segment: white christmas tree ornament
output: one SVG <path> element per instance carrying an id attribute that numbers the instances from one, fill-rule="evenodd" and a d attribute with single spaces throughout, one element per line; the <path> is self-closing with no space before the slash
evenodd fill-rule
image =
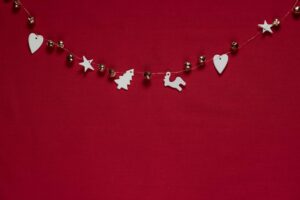
<path id="1" fill-rule="evenodd" d="M 134 69 L 131 69 L 127 71 L 121 76 L 119 76 L 119 78 L 115 80 L 115 82 L 117 85 L 117 89 L 121 90 L 120 89 L 128 90 L 128 85 L 130 85 L 130 80 L 131 82 L 133 75 L 134 77 Z"/>

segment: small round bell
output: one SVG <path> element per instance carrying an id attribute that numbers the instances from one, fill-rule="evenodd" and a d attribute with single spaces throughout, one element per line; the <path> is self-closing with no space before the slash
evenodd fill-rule
<path id="1" fill-rule="evenodd" d="M 105 72 L 106 68 L 104 64 L 98 64 L 98 71 L 101 73 Z"/>
<path id="2" fill-rule="evenodd" d="M 294 15 L 296 16 L 300 16 L 300 6 L 295 6 L 293 10 Z"/>
<path id="3" fill-rule="evenodd" d="M 61 39 L 59 42 L 58 40 L 57 46 L 61 49 L 65 48 L 64 47 L 64 43 Z"/>
<path id="4" fill-rule="evenodd" d="M 234 54 L 238 52 L 239 46 L 238 42 L 234 41 L 231 43 L 231 52 Z"/>
<path id="5" fill-rule="evenodd" d="M 186 72 L 190 72 L 192 68 L 192 66 L 191 62 L 187 61 L 184 63 L 184 71 Z"/>
<path id="6" fill-rule="evenodd" d="M 202 56 L 199 57 L 199 67 L 201 67 L 205 66 L 206 61 L 206 57 L 202 55 Z"/>
<path id="7" fill-rule="evenodd" d="M 47 43 L 47 47 L 50 49 L 54 48 L 54 42 L 52 40 L 48 40 Z"/>
<path id="8" fill-rule="evenodd" d="M 67 57 L 67 62 L 70 63 L 70 64 L 74 62 L 74 55 L 70 54 L 68 54 Z"/>
<path id="9" fill-rule="evenodd" d="M 21 7 L 21 2 L 18 0 L 14 0 L 13 5 L 14 10 L 19 10 Z"/>
<path id="10" fill-rule="evenodd" d="M 31 17 L 28 17 L 28 23 L 31 27 L 32 26 L 35 24 L 35 18 L 33 16 L 29 16 Z"/>
<path id="11" fill-rule="evenodd" d="M 280 21 L 280 20 L 276 18 L 273 22 L 272 24 L 274 28 L 275 27 L 278 28 L 279 27 L 281 22 Z"/>
<path id="12" fill-rule="evenodd" d="M 115 78 L 116 74 L 115 70 L 110 68 L 108 71 L 109 73 L 109 78 Z"/>
<path id="13" fill-rule="evenodd" d="M 146 71 L 145 73 L 144 71 L 144 79 L 147 80 L 151 80 L 152 74 L 150 71 Z"/>

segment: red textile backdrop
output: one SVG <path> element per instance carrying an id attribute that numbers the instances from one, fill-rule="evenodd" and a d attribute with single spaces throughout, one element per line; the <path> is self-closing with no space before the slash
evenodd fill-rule
<path id="1" fill-rule="evenodd" d="M 96 73 L 83 74 L 80 66 L 67 67 L 64 54 L 47 52 L 45 46 L 32 56 L 28 49 L 27 39 L 30 32 L 26 25 L 26 15 L 22 12 L 13 14 L 11 4 L 2 2 L 0 7 L 1 37 L 0 81 L 0 200 L 52 200 L 81 199 L 92 200 L 230 200 L 236 199 L 251 200 L 300 200 L 300 166 L 300 106 L 299 54 L 300 50 L 300 21 L 289 16 L 278 32 L 272 36 L 260 37 L 230 59 L 228 67 L 222 76 L 218 76 L 212 65 L 183 76 L 188 85 L 181 94 L 163 86 L 162 77 L 154 77 L 150 85 L 144 85 L 141 76 L 134 76 L 128 92 L 118 91 L 114 83 Z M 275 17 L 283 15 L 292 5 L 294 1 L 255 0 L 251 1 L 229 0 L 225 1 L 191 0 L 133 0 L 87 1 L 61 0 L 41 1 L 25 0 L 23 2 L 37 19 L 35 30 L 55 40 L 63 39 L 67 48 L 121 71 L 133 66 L 137 70 L 163 71 L 169 69 L 181 69 L 186 58 L 195 64 L 200 54 L 210 55 L 226 52 L 232 39 L 242 42 L 257 32 L 257 25 L 265 19 L 271 22 Z"/>

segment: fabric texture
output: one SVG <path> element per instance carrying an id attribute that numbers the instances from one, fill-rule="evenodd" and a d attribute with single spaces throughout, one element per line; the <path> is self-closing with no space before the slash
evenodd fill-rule
<path id="1" fill-rule="evenodd" d="M 299 56 L 300 48 L 300 21 L 290 16 L 283 22 L 281 28 L 272 35 L 261 36 L 241 50 L 236 56 L 230 56 L 228 66 L 221 77 L 210 62 L 205 68 L 181 76 L 188 84 L 181 93 L 163 86 L 163 76 L 154 76 L 150 84 L 144 84 L 142 76 L 135 75 L 127 92 L 117 90 L 114 82 L 93 72 L 84 73 L 78 63 L 71 67 L 67 66 L 65 53 L 47 51 L 45 46 L 31 56 L 27 41 L 30 31 L 42 34 L 55 41 L 62 39 L 67 47 L 75 52 L 120 71 L 125 71 L 131 68 L 141 71 L 147 70 L 154 71 L 180 70 L 187 59 L 195 65 L 200 55 L 204 54 L 209 57 L 228 51 L 232 40 L 243 42 L 259 30 L 257 26 L 266 19 L 269 23 L 290 9 L 294 1 L 255 0 L 251 1 L 229 0 L 225 1 L 191 0 L 112 0 L 108 1 L 98 0 L 78 1 L 66 0 L 22 1 L 36 18 L 36 27 L 32 30 L 28 29 L 25 12 L 13 13 L 10 3 L 1 2 L 0 9 L 1 32 L 0 79 L 0 200 L 68 200 L 99 200 L 231 200 L 235 199 L 252 200 L 300 200 L 300 171 L 300 122 L 300 78 Z"/>

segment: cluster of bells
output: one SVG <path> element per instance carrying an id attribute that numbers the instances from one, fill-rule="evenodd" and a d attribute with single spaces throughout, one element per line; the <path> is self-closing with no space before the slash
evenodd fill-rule
<path id="1" fill-rule="evenodd" d="M 22 8 L 22 2 L 21 4 L 20 0 L 14 0 L 13 3 L 13 9 L 16 11 L 20 10 L 21 6 Z M 33 16 L 28 16 L 27 21 L 28 19 L 28 25 L 30 26 L 34 26 L 35 24 L 35 17 Z M 6 0 L 4 1 L 8 2 L 11 0 Z"/>
<path id="2" fill-rule="evenodd" d="M 234 41 L 231 43 L 230 50 L 232 54 L 236 54 L 238 51 L 239 47 L 239 43 L 235 41 Z M 200 68 L 205 66 L 206 60 L 206 56 L 203 55 L 199 57 L 198 63 L 198 67 L 200 67 Z M 192 70 L 192 63 L 188 61 L 187 60 L 184 64 L 184 70 L 187 74 L 188 73 Z"/>
<path id="3" fill-rule="evenodd" d="M 48 40 L 47 45 L 49 49 L 54 49 L 52 48 L 57 47 L 62 50 L 66 50 L 64 47 L 64 42 L 61 40 L 56 43 L 52 40 Z M 239 43 L 235 41 L 234 40 L 231 44 L 230 51 L 232 54 L 236 54 L 238 51 L 239 47 Z M 187 60 L 184 64 L 184 71 L 188 73 L 192 70 L 192 63 L 188 61 Z M 22 4 L 19 0 L 13 0 L 13 9 L 17 11 L 21 8 Z M 206 62 L 206 56 L 203 55 L 199 57 L 198 66 L 200 67 L 204 67 Z M 74 62 L 75 57 L 72 53 L 68 53 L 67 57 L 66 58 L 68 63 L 71 64 Z M 293 13 L 295 17 L 300 17 L 300 6 L 295 6 L 293 9 Z M 104 73 L 107 70 L 105 65 L 103 64 L 97 64 L 98 70 L 100 73 Z M 28 19 L 28 25 L 32 26 L 35 25 L 35 18 L 29 14 Z M 109 78 L 114 78 L 116 75 L 116 71 L 112 68 L 108 69 Z M 144 71 L 144 76 L 145 80 L 151 80 L 152 73 L 150 71 L 146 71 L 145 73 Z M 275 27 L 275 28 L 280 26 L 280 20 L 276 19 L 275 19 L 271 26 Z M 11 0 L 6 0 L 4 1 L 8 2 Z"/>
<path id="4" fill-rule="evenodd" d="M 47 43 L 47 48 L 52 51 L 56 46 L 59 50 L 66 50 L 65 47 L 64 42 L 61 40 L 57 41 L 59 42 L 55 42 L 52 40 L 48 40 Z M 68 64 L 73 64 L 75 60 L 75 56 L 71 53 L 68 53 L 66 57 L 66 62 L 67 60 Z M 101 73 L 105 73 L 106 69 L 106 66 L 103 64 L 97 64 L 98 70 Z M 115 70 L 110 68 L 111 69 L 108 69 L 109 76 L 110 78 L 114 78 L 116 76 L 116 72 Z"/>

